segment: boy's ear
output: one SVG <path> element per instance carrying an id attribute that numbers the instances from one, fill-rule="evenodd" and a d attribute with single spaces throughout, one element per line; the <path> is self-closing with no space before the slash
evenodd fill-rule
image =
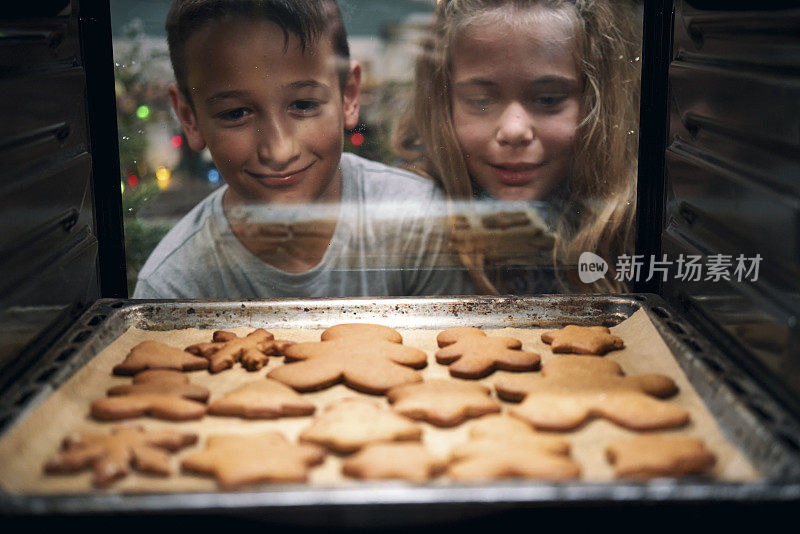
<path id="1" fill-rule="evenodd" d="M 361 73 L 360 64 L 356 61 L 351 61 L 348 77 L 343 96 L 344 114 L 344 121 L 345 129 L 352 129 L 356 127 L 358 123 L 360 103 Z"/>
<path id="2" fill-rule="evenodd" d="M 175 83 L 169 85 L 168 90 L 172 106 L 181 124 L 190 148 L 195 151 L 201 151 L 205 148 L 206 144 L 200 133 L 194 111 L 184 95 L 179 89 Z"/>

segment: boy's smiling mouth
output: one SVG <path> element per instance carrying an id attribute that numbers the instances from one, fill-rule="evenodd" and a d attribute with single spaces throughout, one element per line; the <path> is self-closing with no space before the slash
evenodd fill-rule
<path id="1" fill-rule="evenodd" d="M 313 162 L 304 167 L 280 173 L 272 172 L 257 172 L 246 170 L 244 172 L 262 184 L 271 187 L 287 187 L 295 184 L 302 180 L 306 173 L 315 164 Z"/>

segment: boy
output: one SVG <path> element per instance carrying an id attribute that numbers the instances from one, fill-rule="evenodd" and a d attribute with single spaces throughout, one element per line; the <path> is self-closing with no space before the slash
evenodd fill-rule
<path id="1" fill-rule="evenodd" d="M 192 150 L 207 148 L 227 185 L 212 193 L 180 221 L 158 245 L 139 274 L 134 298 L 246 298 L 457 294 L 473 292 L 463 271 L 437 268 L 446 262 L 444 228 L 436 225 L 445 213 L 443 199 L 431 181 L 342 152 L 344 130 L 356 127 L 359 112 L 360 66 L 351 62 L 343 22 L 335 0 L 174 0 L 167 18 L 168 43 L 176 81 L 169 89 L 170 99 Z"/>

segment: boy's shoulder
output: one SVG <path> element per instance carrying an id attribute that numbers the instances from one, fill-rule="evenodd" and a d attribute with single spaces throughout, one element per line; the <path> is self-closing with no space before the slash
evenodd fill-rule
<path id="1" fill-rule="evenodd" d="M 225 185 L 210 194 L 197 204 L 172 227 L 157 245 L 148 258 L 139 275 L 145 277 L 163 268 L 169 264 L 177 262 L 184 265 L 191 256 L 195 256 L 203 252 L 197 248 L 202 248 L 207 239 L 197 237 L 207 231 L 210 223 L 212 224 L 217 210 L 221 209 L 221 198 L 226 188 Z"/>

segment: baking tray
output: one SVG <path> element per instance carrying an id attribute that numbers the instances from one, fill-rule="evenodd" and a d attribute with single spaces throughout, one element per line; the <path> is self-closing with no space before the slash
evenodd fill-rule
<path id="1" fill-rule="evenodd" d="M 296 484 L 267 486 L 254 491 L 165 494 L 16 495 L 0 492 L 0 514 L 25 516 L 114 514 L 153 514 L 218 513 L 306 524 L 397 524 L 437 522 L 513 509 L 635 504 L 758 503 L 800 502 L 800 423 L 755 380 L 717 350 L 709 340 L 679 316 L 656 294 L 514 297 L 293 299 L 271 300 L 138 300 L 102 299 L 93 304 L 51 348 L 13 382 L 0 398 L 0 438 L 84 365 L 130 327 L 152 330 L 236 328 L 241 326 L 271 328 L 320 328 L 343 322 L 377 321 L 399 328 L 441 329 L 465 324 L 486 328 L 557 328 L 569 323 L 614 326 L 642 309 L 647 314 L 699 396 L 716 419 L 725 437 L 742 451 L 763 476 L 758 482 L 715 482 L 699 477 L 616 483 L 511 481 L 475 484 L 415 485 L 398 482 L 365 483 L 346 487 L 312 487 Z"/>

